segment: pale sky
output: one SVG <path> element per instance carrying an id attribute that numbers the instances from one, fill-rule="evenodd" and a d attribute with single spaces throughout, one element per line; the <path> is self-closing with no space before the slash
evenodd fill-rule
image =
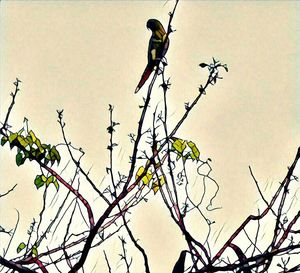
<path id="1" fill-rule="evenodd" d="M 176 136 L 192 140 L 199 146 L 203 158 L 212 158 L 213 176 L 219 183 L 220 189 L 216 202 L 222 209 L 211 214 L 211 218 L 217 222 L 215 226 L 218 231 L 225 222 L 224 234 L 216 244 L 220 246 L 244 218 L 257 211 L 258 194 L 249 173 L 248 166 L 252 167 L 263 189 L 267 184 L 266 197 L 270 197 L 285 174 L 296 153 L 300 137 L 299 76 L 300 6 L 297 1 L 181 1 L 173 21 L 175 32 L 171 34 L 166 75 L 171 78 L 169 118 L 171 128 L 184 112 L 184 103 L 192 100 L 197 94 L 199 85 L 204 83 L 206 73 L 197 65 L 202 62 L 209 62 L 212 56 L 228 65 L 229 73 L 223 73 L 224 79 L 208 89 L 207 95 L 201 100 Z M 145 87 L 136 96 L 133 92 L 147 62 L 147 49 L 150 32 L 146 28 L 146 21 L 150 18 L 157 18 L 166 26 L 173 2 L 153 1 L 1 1 L 0 58 L 1 122 L 9 104 L 13 81 L 18 77 L 22 80 L 21 90 L 10 121 L 16 130 L 22 127 L 24 115 L 29 119 L 29 125 L 43 141 L 54 144 L 62 142 L 56 114 L 57 109 L 64 109 L 67 134 L 72 143 L 84 149 L 86 154 L 83 164 L 87 169 L 93 166 L 91 176 L 99 183 L 106 174 L 108 137 L 106 130 L 109 121 L 108 104 L 115 105 L 114 117 L 121 125 L 117 128 L 116 139 L 119 145 L 117 166 L 125 174 L 128 170 L 128 157 L 133 149 L 127 134 L 136 131 L 142 97 L 147 92 Z M 185 244 L 157 195 L 144 205 L 134 211 L 132 223 L 134 231 L 149 254 L 150 265 L 154 272 L 168 272 Z M 28 163 L 18 168 L 14 162 L 15 153 L 6 148 L 1 148 L 0 194 L 18 182 L 16 190 L 0 202 L 2 224 L 12 228 L 16 220 L 15 208 L 20 211 L 21 218 L 17 238 L 23 238 L 33 217 L 38 217 L 39 207 L 43 192 L 35 189 L 33 181 L 38 169 L 35 164 Z M 159 79 L 155 91 L 155 101 L 162 101 L 162 90 L 158 89 Z M 201 237 L 197 220 L 193 219 L 190 226 Z M 13 243 L 18 246 L 18 239 Z M 161 255 L 166 255 L 162 262 Z"/>

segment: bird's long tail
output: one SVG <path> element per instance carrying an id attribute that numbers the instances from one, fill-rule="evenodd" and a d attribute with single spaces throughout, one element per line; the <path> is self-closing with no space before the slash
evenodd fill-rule
<path id="1" fill-rule="evenodd" d="M 138 84 L 136 88 L 135 93 L 137 93 L 141 88 L 144 84 L 151 74 L 153 70 L 153 67 L 148 65 L 147 65 L 143 73 L 139 83 Z"/>

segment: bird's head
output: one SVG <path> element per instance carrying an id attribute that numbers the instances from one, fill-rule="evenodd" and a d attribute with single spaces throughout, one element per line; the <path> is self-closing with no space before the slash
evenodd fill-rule
<path id="1" fill-rule="evenodd" d="M 159 29 L 164 29 L 162 25 L 159 20 L 155 19 L 149 19 L 147 22 L 146 27 L 151 30 L 154 31 L 161 30 Z"/>

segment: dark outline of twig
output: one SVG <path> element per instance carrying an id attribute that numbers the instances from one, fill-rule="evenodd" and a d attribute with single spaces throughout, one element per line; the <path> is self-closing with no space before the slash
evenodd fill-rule
<path id="1" fill-rule="evenodd" d="M 72 152 L 70 148 L 70 145 L 67 140 L 64 129 L 65 125 L 65 121 L 64 123 L 62 119 L 63 117 L 63 110 L 57 110 L 58 118 L 58 122 L 60 125 L 63 138 L 68 150 L 70 156 L 74 164 L 79 168 L 80 172 L 84 175 L 86 179 L 92 187 L 107 204 L 111 204 L 110 203 L 108 200 L 100 190 L 99 191 L 93 181 L 89 178 L 88 174 L 84 171 L 80 165 L 80 161 L 75 159 Z M 84 154 L 85 153 L 81 150 L 83 149 L 79 149 L 80 152 Z"/>
<path id="2" fill-rule="evenodd" d="M 71 192 L 69 191 L 68 191 L 65 198 L 64 197 L 63 201 L 59 207 L 55 216 L 50 222 L 44 233 L 40 236 L 39 240 L 37 240 L 37 245 L 40 245 L 43 239 L 46 238 L 47 233 L 49 233 L 52 227 L 56 221 L 57 220 L 58 220 L 60 214 Z M 73 177 L 71 181 L 71 186 L 73 186 L 73 182 L 74 182 L 76 177 L 78 173 L 76 169 Z M 54 234 L 56 230 L 57 229 L 59 224 L 58 224 L 55 229 L 53 233 Z M 82 216 L 84 220 L 84 216 L 82 214 Z M 71 204 L 73 202 L 72 200 Z M 51 205 L 50 203 L 49 207 Z M 62 217 L 63 219 L 63 216 Z"/>
<path id="3" fill-rule="evenodd" d="M 105 250 L 103 250 L 103 251 L 105 258 L 106 262 L 109 272 L 109 273 L 113 273 L 111 271 L 111 269 L 108 258 L 107 257 Z"/>
<path id="4" fill-rule="evenodd" d="M 114 142 L 113 140 L 114 126 L 120 124 L 113 121 L 113 113 L 114 107 L 111 105 L 109 105 L 109 111 L 110 115 L 109 117 L 110 125 L 107 130 L 110 135 L 108 150 L 109 150 L 109 165 L 109 170 L 111 178 L 111 182 L 114 190 L 113 194 L 114 198 L 116 197 L 117 187 L 114 180 L 113 169 L 113 154 Z M 131 240 L 136 248 L 139 250 L 143 257 L 144 261 L 145 271 L 146 273 L 150 273 L 149 265 L 147 256 L 145 251 L 143 247 L 139 244 L 138 243 L 129 227 L 125 217 L 125 215 L 122 211 L 120 204 L 117 205 L 123 221 L 123 223 Z M 105 253 L 105 258 L 107 259 L 106 255 Z M 133 207 L 133 204 L 132 206 L 129 207 Z"/>
<path id="5" fill-rule="evenodd" d="M 154 83 L 158 75 L 159 71 L 159 65 L 161 61 L 160 59 L 159 62 L 157 66 L 157 68 L 151 81 L 149 85 L 147 96 L 144 103 L 143 108 L 140 119 L 138 123 L 139 124 L 137 132 L 137 136 L 135 140 L 134 145 L 133 152 L 131 157 L 132 159 L 131 166 L 127 180 L 124 186 L 125 190 L 128 186 L 133 176 L 136 160 L 138 149 L 138 145 L 142 135 L 142 128 L 143 124 L 150 101 L 151 94 Z M 172 12 L 169 13 L 169 19 L 166 36 L 165 38 L 165 42 L 168 41 L 168 38 L 171 32 L 172 32 L 171 25 L 173 18 L 175 12 L 178 4 L 179 0 L 176 0 L 174 7 Z"/>
<path id="6" fill-rule="evenodd" d="M 63 242 L 61 246 L 63 250 L 64 254 L 64 255 L 66 259 L 65 259 L 69 267 L 72 268 L 72 265 L 66 250 L 65 247 L 67 240 L 68 235 L 70 228 L 70 227 L 72 223 L 76 208 L 78 204 L 77 199 L 75 199 L 75 203 L 69 219 L 69 221 L 67 225 L 65 234 L 63 240 Z M 79 190 L 80 184 L 79 179 L 78 181 L 78 185 L 77 190 Z"/>
<path id="7" fill-rule="evenodd" d="M 297 265 L 284 272 L 279 272 L 281 273 L 285 273 L 298 272 L 300 269 L 300 264 Z"/>
<path id="8" fill-rule="evenodd" d="M 114 198 L 116 197 L 117 189 L 114 178 L 113 169 L 113 151 L 114 145 L 113 138 L 114 126 L 120 123 L 115 123 L 114 125 L 113 117 L 113 113 L 114 107 L 111 105 L 109 105 L 109 117 L 110 125 L 107 129 L 110 136 L 109 141 L 109 145 L 107 148 L 109 151 L 109 169 L 111 181 L 114 191 L 112 194 Z M 111 128 L 111 131 L 109 131 L 109 128 Z"/>
<path id="9" fill-rule="evenodd" d="M 15 235 L 16 231 L 17 230 L 20 218 L 19 212 L 16 208 L 17 216 L 17 221 L 15 225 L 15 228 L 14 228 L 12 236 L 10 238 L 9 242 L 5 251 L 4 252 L 3 257 L 4 259 L 10 247 L 12 241 Z"/>
<path id="10" fill-rule="evenodd" d="M 252 170 L 251 166 L 248 166 L 250 173 L 250 174 L 252 178 L 255 183 L 255 184 L 260 196 L 266 205 L 267 206 L 269 206 L 268 202 L 265 198 L 261 190 L 258 182 Z M 271 209 L 270 209 L 275 217 L 277 218 L 278 217 L 276 213 L 275 212 L 271 206 Z"/>
<path id="11" fill-rule="evenodd" d="M 220 272 L 227 271 L 231 271 L 235 270 L 244 266 L 248 263 L 252 262 L 254 263 L 253 265 L 249 265 L 248 268 L 251 269 L 261 265 L 272 258 L 273 257 L 279 254 L 286 253 L 287 253 L 293 250 L 300 249 L 300 244 L 289 246 L 283 248 L 274 250 L 270 252 L 266 252 L 252 257 L 250 257 L 243 261 L 235 264 L 231 264 L 231 263 L 227 266 L 218 267 L 210 265 L 209 267 L 200 269 L 200 270 L 195 273 Z"/>
<path id="12" fill-rule="evenodd" d="M 0 198 L 1 198 L 7 195 L 14 190 L 17 185 L 16 183 L 14 186 L 5 193 L 4 194 L 0 194 Z"/>
<path id="13" fill-rule="evenodd" d="M 71 207 L 74 202 L 76 203 L 76 200 L 78 199 L 74 198 L 73 198 L 70 203 L 62 214 L 62 215 L 60 219 L 59 221 L 58 219 L 58 222 L 52 233 L 54 235 L 56 232 L 61 222 L 66 214 L 70 209 Z"/>
<path id="14" fill-rule="evenodd" d="M 174 175 L 171 164 L 171 152 L 169 138 L 167 123 L 168 114 L 167 101 L 167 92 L 169 88 L 170 84 L 169 80 L 165 81 L 165 77 L 164 75 L 165 69 L 165 65 L 163 66 L 162 75 L 162 80 L 163 82 L 161 86 L 162 86 L 164 95 L 163 99 L 164 103 L 164 120 L 162 120 L 163 126 L 164 128 L 165 138 L 167 142 L 168 166 L 172 184 L 173 186 L 175 198 L 175 201 L 174 203 L 177 207 L 179 211 L 179 209 L 178 196 L 176 188 L 176 184 L 175 182 Z"/>
<path id="15" fill-rule="evenodd" d="M 17 94 L 20 90 L 19 87 L 19 83 L 21 83 L 21 82 L 17 77 L 16 80 L 14 83 L 15 87 L 15 91 L 10 94 L 12 96 L 12 100 L 11 103 L 8 108 L 6 116 L 1 128 L 0 129 L 0 134 L 7 136 L 7 134 L 5 132 L 9 118 L 10 115 L 12 110 L 15 103 L 15 99 L 17 95 Z"/>
<path id="16" fill-rule="evenodd" d="M 0 256 L 0 263 L 4 266 L 13 270 L 15 270 L 19 272 L 20 273 L 35 273 L 35 271 L 33 271 L 27 268 L 22 266 L 22 265 L 15 263 L 17 262 L 10 261 Z"/>
<path id="17" fill-rule="evenodd" d="M 63 273 L 62 272 L 58 267 L 56 263 L 52 258 L 50 254 L 48 256 L 51 262 L 51 264 L 53 264 L 59 273 Z M 48 249 L 50 248 L 46 247 L 48 251 L 50 250 Z"/>
<path id="18" fill-rule="evenodd" d="M 111 212 L 123 198 L 127 195 L 129 191 L 137 185 L 142 178 L 142 177 L 146 175 L 147 171 L 150 166 L 149 163 L 146 167 L 142 175 L 129 187 L 128 187 L 131 180 L 133 176 L 136 161 L 136 157 L 138 150 L 138 144 L 141 138 L 142 128 L 143 121 L 150 101 L 151 91 L 158 73 L 158 68 L 155 72 L 148 89 L 147 97 L 145 101 L 138 127 L 138 133 L 134 143 L 131 166 L 127 180 L 124 185 L 121 193 L 116 198 L 108 207 L 104 212 L 95 225 L 92 229 L 86 241 L 83 249 L 82 254 L 79 260 L 69 272 L 70 273 L 74 273 L 80 269 L 83 265 L 86 259 L 91 245 L 93 240 L 96 235 L 98 230 L 101 226 L 104 221 L 109 215 Z M 177 0 L 172 13 L 170 14 L 169 25 L 170 26 L 173 16 L 179 0 Z M 172 30 L 168 28 L 167 37 L 169 32 Z"/>
<path id="19" fill-rule="evenodd" d="M 124 262 L 126 266 L 126 271 L 127 269 L 126 273 L 130 273 L 130 267 L 132 264 L 132 256 L 130 261 L 128 261 L 127 255 L 127 251 L 125 247 L 126 242 L 127 243 L 123 237 L 119 236 L 120 242 L 121 240 L 122 249 L 123 253 L 118 255 L 122 258 L 120 259 L 125 261 Z"/>
<path id="20" fill-rule="evenodd" d="M 88 201 L 76 190 L 68 183 L 57 173 L 54 170 L 43 163 L 42 162 L 38 162 L 42 168 L 46 169 L 49 173 L 53 176 L 70 191 L 79 199 L 86 208 L 91 230 L 94 226 L 94 218 L 92 210 Z"/>
<path id="21" fill-rule="evenodd" d="M 160 192 L 162 196 L 164 202 L 170 213 L 171 217 L 178 226 L 184 235 L 188 245 L 191 253 L 193 253 L 194 252 L 196 257 L 201 261 L 203 265 L 207 265 L 205 261 L 196 248 L 193 244 L 197 245 L 203 252 L 208 260 L 210 259 L 208 255 L 207 251 L 203 245 L 195 240 L 186 229 L 183 217 L 182 216 L 180 212 L 179 215 L 179 219 L 176 219 L 176 218 L 172 210 L 173 204 L 173 202 L 171 207 L 168 203 L 167 198 L 165 195 L 162 187 L 160 187 Z M 160 180 L 158 172 L 158 168 L 154 168 L 157 181 L 161 181 Z M 192 258 L 194 262 L 194 265 L 197 266 L 197 263 L 195 259 L 194 261 L 194 255 L 191 255 Z M 159 163 L 159 167 L 164 177 L 166 177 L 162 169 L 160 164 Z M 157 154 L 158 160 L 161 164 L 162 161 L 159 156 Z M 171 195 L 170 191 L 168 191 L 168 195 L 170 196 Z M 167 181 L 165 181 L 166 187 L 167 189 Z M 155 160 L 152 164 L 155 166 Z M 178 216 L 177 212 L 176 215 Z"/>
<path id="22" fill-rule="evenodd" d="M 42 209 L 39 214 L 39 219 L 40 217 L 38 224 L 36 232 L 37 237 L 36 240 L 37 241 L 39 237 L 39 230 L 43 219 L 43 215 L 45 211 L 46 207 L 46 197 L 47 197 L 46 195 L 48 187 L 47 185 L 44 190 L 43 197 L 43 205 Z M 38 244 L 37 247 L 39 246 Z"/>
<path id="23" fill-rule="evenodd" d="M 289 169 L 287 174 L 283 181 L 274 195 L 270 203 L 269 204 L 261 214 L 257 215 L 258 216 L 252 215 L 248 216 L 235 232 L 233 233 L 223 246 L 212 259 L 211 264 L 208 269 L 210 269 L 213 263 L 217 261 L 221 256 L 228 246 L 238 235 L 251 220 L 256 220 L 256 221 L 263 218 L 270 211 L 278 197 L 282 189 L 288 185 L 293 172 L 300 157 L 300 148 L 299 146 L 297 153 L 293 162 L 290 168 Z M 207 268 L 203 268 L 203 270 L 207 270 Z M 252 258 L 248 258 L 247 260 L 251 259 Z M 262 254 L 263 255 L 266 253 Z M 201 272 L 203 271 L 198 271 Z"/>
<path id="24" fill-rule="evenodd" d="M 143 257 L 144 261 L 145 272 L 148 273 L 150 273 L 150 269 L 147 255 L 144 249 L 137 241 L 138 240 L 134 238 L 134 236 L 127 223 L 126 222 L 125 217 L 123 214 L 124 221 L 124 225 L 130 238 L 134 245 L 141 253 Z"/>

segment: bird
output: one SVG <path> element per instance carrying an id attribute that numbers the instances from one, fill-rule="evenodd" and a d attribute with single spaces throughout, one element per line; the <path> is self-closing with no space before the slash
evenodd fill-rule
<path id="1" fill-rule="evenodd" d="M 136 88 L 135 93 L 137 93 L 148 79 L 154 69 L 154 68 L 158 66 L 160 61 L 165 55 L 168 49 L 169 45 L 169 39 L 165 30 L 163 26 L 159 20 L 155 19 L 149 19 L 147 22 L 146 27 L 152 31 L 152 33 L 151 37 L 149 41 L 148 50 L 148 62 L 146 67 Z"/>
<path id="2" fill-rule="evenodd" d="M 185 261 L 187 252 L 188 251 L 185 250 L 181 251 L 180 255 L 172 271 L 172 273 L 184 273 L 185 265 Z"/>

